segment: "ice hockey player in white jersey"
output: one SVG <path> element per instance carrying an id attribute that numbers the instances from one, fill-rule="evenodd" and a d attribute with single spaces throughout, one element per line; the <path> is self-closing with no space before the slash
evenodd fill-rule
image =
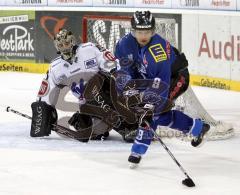
<path id="1" fill-rule="evenodd" d="M 108 51 L 90 42 L 81 44 L 76 44 L 76 39 L 72 32 L 61 28 L 54 38 L 54 44 L 60 56 L 55 59 L 51 62 L 49 70 L 43 80 L 38 94 L 37 101 L 32 103 L 32 120 L 30 136 L 37 137 L 50 136 L 53 125 L 57 123 L 58 117 L 55 106 L 58 100 L 60 90 L 65 87 L 69 87 L 73 91 L 74 95 L 78 98 L 80 103 L 84 104 L 84 99 L 83 95 L 84 85 L 92 78 L 101 71 L 104 72 L 107 63 L 115 63 L 115 57 Z M 84 129 L 82 141 L 87 141 L 94 135 L 104 134 L 107 136 L 108 132 L 105 128 L 96 130 L 101 132 L 92 132 L 92 118 L 88 115 L 77 113 L 71 118 L 70 122 L 75 128 Z M 77 122 L 81 120 L 81 124 Z"/>

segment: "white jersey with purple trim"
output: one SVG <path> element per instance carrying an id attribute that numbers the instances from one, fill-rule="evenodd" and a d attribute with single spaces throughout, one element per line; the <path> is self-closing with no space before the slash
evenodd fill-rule
<path id="1" fill-rule="evenodd" d="M 109 70 L 109 66 L 111 66 L 117 61 L 113 54 L 107 50 L 100 47 L 90 42 L 86 43 L 80 44 L 76 50 L 76 54 L 74 58 L 72 64 L 65 60 L 60 56 L 51 62 L 48 72 L 46 76 L 43 80 L 38 94 L 38 100 L 45 101 L 47 104 L 55 106 L 57 102 L 60 91 L 63 87 L 68 86 L 70 89 L 73 82 L 79 83 L 80 79 L 83 79 L 85 83 L 88 81 L 100 70 L 106 71 Z"/>

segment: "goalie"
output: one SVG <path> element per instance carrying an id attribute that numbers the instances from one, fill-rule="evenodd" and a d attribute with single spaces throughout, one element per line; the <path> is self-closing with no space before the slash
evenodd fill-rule
<path id="1" fill-rule="evenodd" d="M 110 76 L 105 67 L 110 63 L 117 63 L 115 57 L 108 51 L 90 42 L 78 45 L 74 36 L 71 32 L 65 29 L 61 29 L 54 37 L 54 44 L 60 56 L 55 59 L 51 62 L 49 70 L 43 80 L 38 94 L 37 101 L 32 103 L 32 121 L 30 135 L 32 137 L 37 137 L 50 136 L 53 125 L 57 123 L 58 117 L 55 106 L 58 100 L 60 90 L 68 86 L 72 91 L 74 95 L 78 98 L 80 106 L 80 112 L 75 113 L 69 121 L 69 124 L 73 126 L 79 133 L 80 141 L 86 142 L 90 139 L 99 139 L 106 138 L 109 134 L 108 132 L 114 127 L 119 128 L 121 119 L 118 115 L 112 108 L 110 99 L 107 91 L 109 91 L 109 80 Z M 94 123 L 98 118 L 101 119 L 97 124 L 97 128 L 93 129 Z M 94 121 L 91 116 L 96 116 Z"/>

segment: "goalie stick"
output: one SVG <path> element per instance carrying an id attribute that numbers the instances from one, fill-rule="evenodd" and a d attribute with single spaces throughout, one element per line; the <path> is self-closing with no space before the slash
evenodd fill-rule
<path id="1" fill-rule="evenodd" d="M 83 140 L 83 137 L 79 135 L 79 132 L 77 132 L 63 126 L 57 124 L 53 124 L 54 128 L 52 130 L 62 135 L 76 140 L 81 141 Z M 13 109 L 8 106 L 6 109 L 7 112 L 11 112 L 13 113 L 21 116 L 31 120 L 33 118 L 28 115 L 20 112 Z"/>

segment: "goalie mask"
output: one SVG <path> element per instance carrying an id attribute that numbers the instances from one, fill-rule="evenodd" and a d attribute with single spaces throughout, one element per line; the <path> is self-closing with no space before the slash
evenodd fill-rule
<path id="1" fill-rule="evenodd" d="M 58 33 L 55 35 L 54 39 L 54 43 L 55 47 L 60 54 L 62 55 L 63 59 L 67 60 L 71 59 L 74 55 L 73 48 L 76 44 L 76 40 L 74 34 L 73 36 L 72 32 L 65 29 L 60 29 Z"/>

